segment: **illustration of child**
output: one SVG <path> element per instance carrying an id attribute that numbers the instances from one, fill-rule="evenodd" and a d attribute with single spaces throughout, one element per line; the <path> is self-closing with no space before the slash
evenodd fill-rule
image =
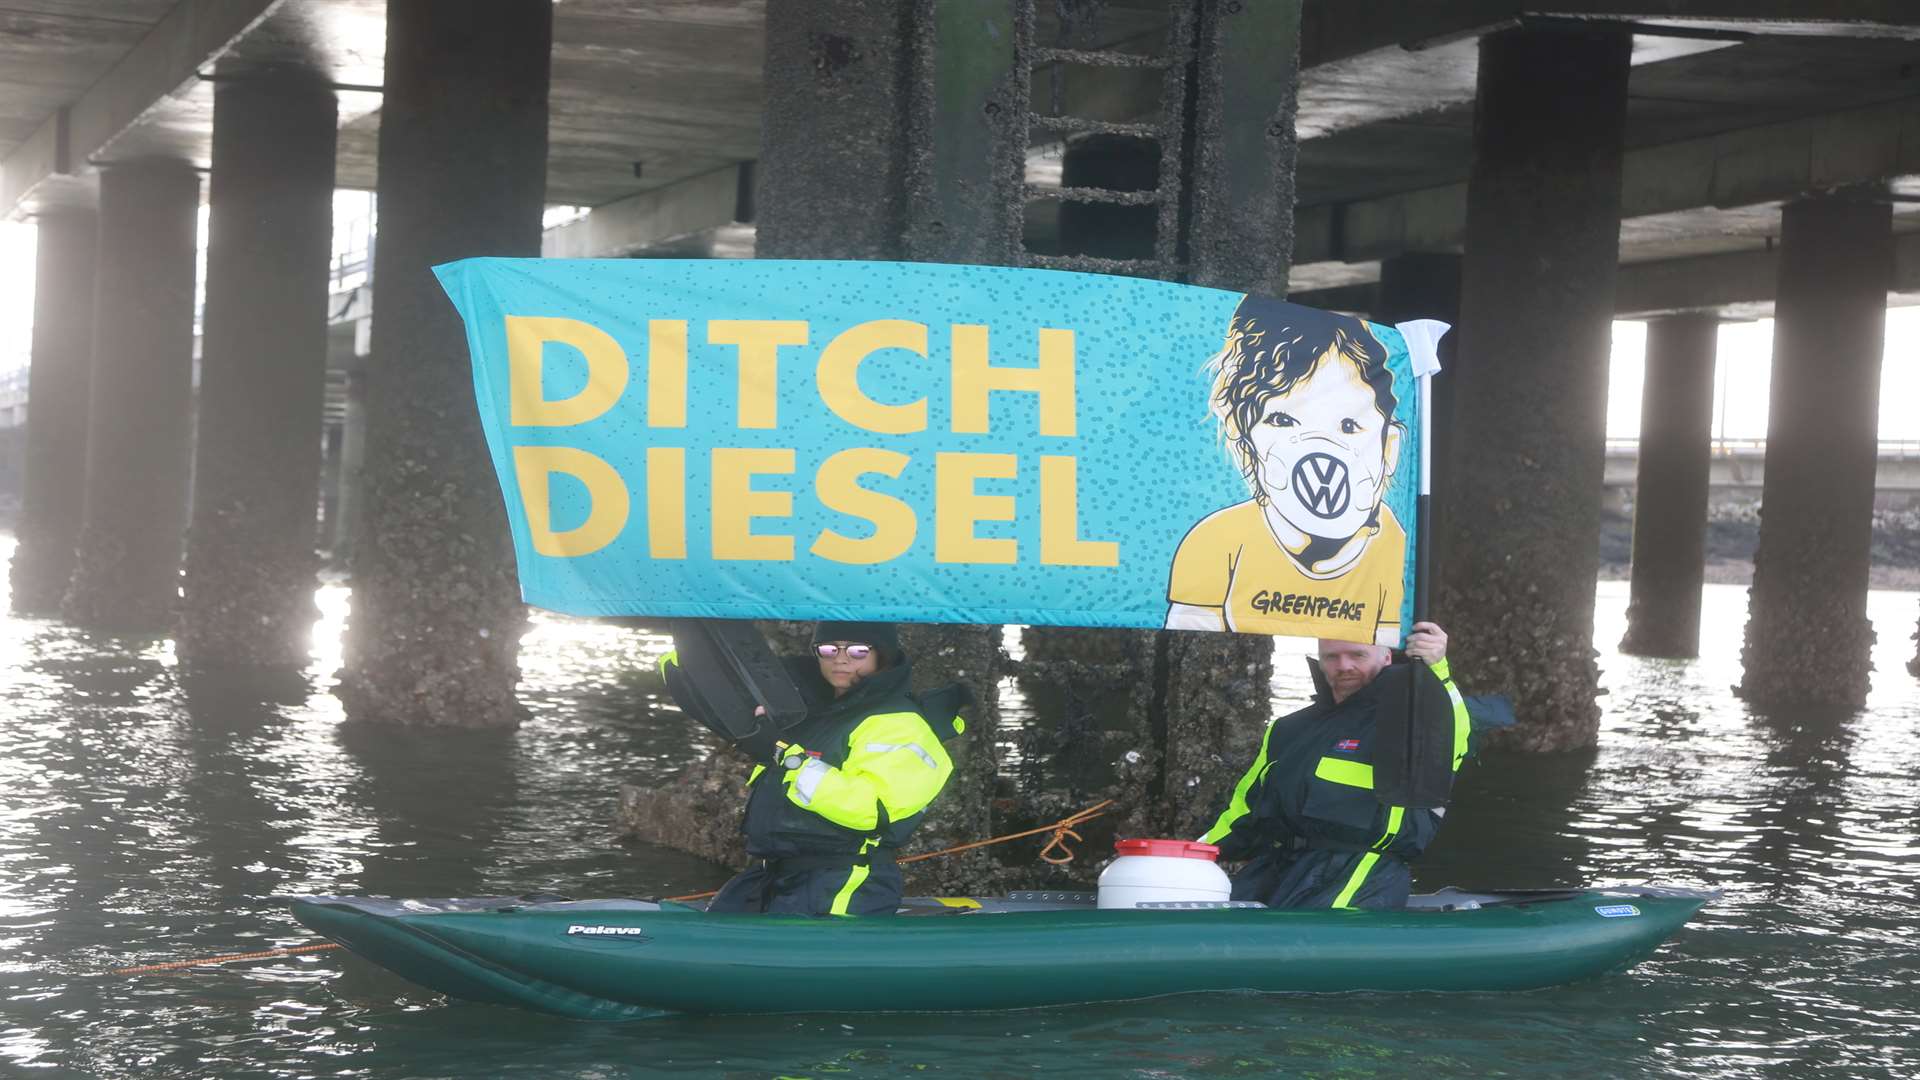
<path id="1" fill-rule="evenodd" d="M 1397 406 L 1385 349 L 1361 321 L 1311 312 L 1262 297 L 1249 296 L 1235 309 L 1222 351 L 1213 358 L 1210 406 L 1229 453 L 1247 480 L 1253 498 L 1217 511 L 1193 525 L 1176 550 L 1170 574 L 1166 628 L 1312 636 L 1391 645 L 1399 644 L 1406 532 L 1383 500 L 1398 460 L 1404 425 L 1393 417 Z"/>

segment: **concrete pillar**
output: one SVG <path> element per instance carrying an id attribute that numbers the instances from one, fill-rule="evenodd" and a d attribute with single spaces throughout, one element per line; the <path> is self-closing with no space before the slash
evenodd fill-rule
<path id="1" fill-rule="evenodd" d="M 1004 182 L 1009 166 L 999 125 L 1025 114 L 1025 88 L 1009 83 L 1012 4 L 1007 0 L 951 0 L 909 5 L 877 0 L 770 0 L 767 17 L 766 118 L 760 162 L 760 255 L 767 257 L 890 257 L 902 247 L 894 207 L 906 207 L 906 252 L 916 258 L 999 263 L 1016 258 L 1020 204 Z M 1127 732 L 1079 730 L 1075 750 L 1105 767 L 1116 747 L 1131 750 L 1116 771 L 1124 804 L 1097 827 L 1197 832 L 1201 816 L 1217 811 L 1268 713 L 1271 641 L 1233 635 L 1141 632 L 1101 635 L 1098 661 L 1048 654 L 1051 663 L 1126 672 L 1098 685 L 1124 688 Z M 1276 42 L 1295 40 L 1298 4 L 1220 5 L 1200 31 L 1200 156 L 1186 178 L 1193 188 L 1195 279 L 1224 288 L 1282 290 L 1291 243 L 1293 66 L 1275 63 Z M 956 745 L 958 772 L 915 842 L 928 847 L 1051 818 L 1100 797 L 1078 772 L 1050 791 L 994 816 L 992 742 L 1000 661 L 997 627 L 920 627 L 905 635 L 922 683 L 962 676 L 983 696 L 970 734 Z M 719 849 L 698 823 L 738 812 L 737 766 L 719 757 L 680 776 L 668 791 L 623 792 L 622 818 L 632 832 L 646 840 Z M 1031 877 L 1031 869 L 994 871 L 991 857 L 914 868 L 922 887 L 994 888 Z M 1094 635 L 1067 630 L 1043 636 L 1048 644 L 1078 643 Z M 681 803 L 698 800 L 712 809 L 690 819 Z"/>
<path id="2" fill-rule="evenodd" d="M 1298 69 L 1301 3 L 1275 2 L 1259 4 L 1200 4 L 1194 34 L 1193 105 L 1182 176 L 1190 218 L 1186 246 L 1192 284 L 1284 297 L 1292 251 Z M 1170 835 L 1195 835 L 1222 809 L 1271 714 L 1272 640 L 1260 636 L 1165 630 L 1158 635 L 1150 719 L 1155 751 L 1164 756 L 1159 771 L 1145 780 L 1148 812 L 1128 823 Z M 1123 783 L 1138 783 L 1121 768 Z"/>
<path id="3" fill-rule="evenodd" d="M 324 424 L 322 431 L 322 445 L 319 519 L 315 537 L 315 545 L 321 552 L 330 554 L 336 551 L 339 528 L 339 502 L 341 486 L 340 470 L 343 430 L 341 424 Z"/>
<path id="4" fill-rule="evenodd" d="M 983 103 L 1006 97 L 1012 8 L 1000 0 L 922 5 L 886 0 L 769 0 L 767 13 L 766 108 L 762 129 L 759 253 L 762 257 L 1004 261 L 1011 253 L 988 239 L 1010 238 L 1008 200 L 978 197 L 995 190 L 993 153 L 955 154 L 954 149 L 988 150 L 999 144 L 1005 109 L 988 110 Z M 999 727 L 1000 626 L 933 625 L 906 628 L 902 643 L 913 653 L 917 685 L 927 687 L 964 679 L 980 698 L 970 715 L 971 733 L 952 745 L 957 773 L 918 831 L 915 845 L 932 849 L 991 835 L 995 761 L 990 733 Z M 937 860 L 915 869 L 915 889 L 961 889 L 983 883 L 993 858 L 980 854 Z M 954 186 L 972 186 L 973 198 L 954 194 Z M 936 27 L 921 19 L 927 14 L 947 20 Z M 921 171 L 928 154 L 935 174 Z"/>
<path id="5" fill-rule="evenodd" d="M 1004 145 L 1002 128 L 1024 103 L 1024 89 L 1010 86 L 1012 7 L 1003 0 L 936 4 L 937 28 L 917 21 L 922 6 L 887 0 L 768 0 L 765 107 L 758 172 L 758 255 L 768 258 L 910 258 L 1010 262 L 1019 204 L 1007 198 L 993 147 Z M 978 696 L 966 736 L 950 745 L 957 772 L 920 827 L 914 846 L 929 850 L 992 835 L 995 774 L 993 735 L 999 726 L 998 687 L 1003 666 L 999 626 L 928 625 L 903 628 L 919 688 L 964 679 Z M 619 822 L 628 835 L 724 861 L 738 857 L 738 831 L 713 825 L 738 818 L 743 765 L 734 754 L 719 754 L 680 773 L 669 785 L 623 790 Z M 916 864 L 909 889 L 959 891 L 996 888 L 993 856 L 979 852 Z"/>
<path id="6" fill-rule="evenodd" d="M 179 657 L 188 665 L 303 669 L 310 660 L 317 563 L 315 543 L 327 337 L 327 288 L 337 115 L 334 93 L 319 81 L 259 80 L 216 83 L 207 274 L 193 508 L 186 554 L 183 615 L 178 640 Z"/>
<path id="7" fill-rule="evenodd" d="M 768 0 L 766 18 L 765 100 L 756 202 L 757 253 L 762 258 L 897 259 L 905 253 L 909 206 L 910 144 L 927 144 L 926 122 L 910 107 L 913 4 L 887 0 Z"/>
<path id="8" fill-rule="evenodd" d="M 1067 204 L 1060 214 L 1065 252 L 1119 258 L 1169 257 L 1176 249 L 1186 261 L 1185 279 L 1197 285 L 1283 296 L 1292 249 L 1300 3 L 1197 4 L 1198 24 L 1176 23 L 1167 48 L 1179 53 L 1192 41 L 1193 62 L 1184 79 L 1170 79 L 1164 92 L 1174 115 L 1162 118 L 1169 136 L 1159 147 L 1089 140 L 1069 148 L 1062 182 L 1138 190 L 1158 186 L 1169 199 L 1154 214 L 1122 208 Z M 1189 835 L 1220 811 L 1269 718 L 1273 643 L 1265 637 L 1176 631 L 1126 634 L 1055 630 L 1031 634 L 1026 676 L 1070 688 L 1102 670 L 1124 672 L 1120 681 L 1134 683 L 1129 730 L 1094 736 L 1123 749 L 1115 774 L 1120 829 L 1138 834 Z M 1068 716 L 1056 736 L 1065 741 L 1087 737 Z M 1064 752 L 1055 771 L 1071 771 Z"/>
<path id="9" fill-rule="evenodd" d="M 191 165 L 174 160 L 144 159 L 107 166 L 100 175 L 99 241 L 84 515 L 73 578 L 63 603 L 63 615 L 78 626 L 105 631 L 158 635 L 170 627 L 178 596 L 181 544 L 186 523 L 199 178 Z"/>
<path id="10" fill-rule="evenodd" d="M 1708 498 L 1715 359 L 1720 320 L 1709 314 L 1685 314 L 1650 320 L 1648 328 L 1634 512 L 1628 628 L 1619 646 L 1624 653 L 1685 659 L 1698 656 Z"/>
<path id="11" fill-rule="evenodd" d="M 1160 205 L 1157 220 L 1136 210 L 1066 205 L 1060 218 L 1065 251 L 1111 257 L 1151 257 L 1151 240 L 1185 224 L 1186 279 L 1197 285 L 1284 296 L 1293 242 L 1294 179 L 1297 150 L 1295 127 L 1301 4 L 1198 4 L 1198 25 L 1175 27 L 1175 38 L 1190 30 L 1194 61 L 1185 81 L 1177 131 L 1154 154 L 1091 141 L 1068 150 L 1063 182 L 1145 190 L 1161 180 L 1163 193 L 1178 191 L 1180 206 Z M 1131 705 L 1137 726 L 1111 745 L 1126 746 L 1116 773 L 1121 829 L 1167 835 L 1193 835 L 1221 810 L 1270 715 L 1273 642 L 1266 637 L 1179 631 L 1127 635 L 1080 631 L 1051 631 L 1030 636 L 1040 656 L 1052 654 L 1079 664 L 1134 670 L 1126 678 L 1140 685 Z M 1030 653 L 1029 674 L 1055 675 L 1046 666 Z M 1070 686 L 1077 667 L 1059 664 Z M 1178 169 L 1178 185 L 1165 185 L 1168 170 Z"/>
<path id="12" fill-rule="evenodd" d="M 71 577 L 83 513 L 97 235 L 95 213 L 89 209 L 45 213 L 37 219 L 37 252 L 23 502 L 10 574 L 12 610 L 22 614 L 56 615 Z"/>
<path id="13" fill-rule="evenodd" d="M 1433 614 L 1451 633 L 1455 670 L 1476 687 L 1509 694 L 1521 719 L 1509 741 L 1531 751 L 1592 745 L 1598 734 L 1597 676 L 1592 639 L 1614 279 L 1618 254 L 1620 188 L 1630 34 L 1603 30 L 1511 30 L 1482 38 L 1462 280 L 1460 364 L 1455 414 L 1458 430 L 1472 435 L 1452 447 L 1456 491 L 1436 553 L 1442 566 Z"/>
<path id="14" fill-rule="evenodd" d="M 1195 37 L 1194 106 L 1191 156 L 1184 179 L 1191 213 L 1188 280 L 1193 284 L 1284 297 L 1294 244 L 1295 175 L 1298 150 L 1296 123 L 1303 0 L 1269 0 L 1263 3 L 1201 3 Z"/>
<path id="15" fill-rule="evenodd" d="M 1375 309 L 1369 314 L 1373 321 L 1389 324 L 1423 318 L 1436 319 L 1459 326 L 1462 256 L 1448 253 L 1408 252 L 1383 260 Z M 1433 396 L 1430 461 L 1432 536 L 1442 536 L 1440 523 L 1455 496 L 1451 458 L 1455 420 L 1455 389 L 1460 378 L 1458 342 L 1461 335 L 1457 330 L 1443 337 L 1438 347 L 1443 372 L 1431 381 Z M 1431 564 L 1437 573 L 1438 561 Z"/>
<path id="16" fill-rule="evenodd" d="M 345 404 L 340 436 L 339 484 L 335 512 L 336 522 L 332 538 L 332 557 L 334 566 L 350 565 L 354 538 L 359 535 L 359 522 L 364 494 L 364 469 L 366 456 L 367 376 L 366 370 L 354 369 L 347 373 Z"/>
<path id="17" fill-rule="evenodd" d="M 1772 379 L 1761 525 L 1743 654 L 1742 695 L 1757 708 L 1860 707 L 1868 690 L 1873 633 L 1866 614 L 1877 447 L 1878 394 L 1885 337 L 1885 307 L 1892 271 L 1891 208 L 1884 193 L 1854 190 L 1792 202 L 1783 209 Z"/>
<path id="18" fill-rule="evenodd" d="M 1016 60 L 1016 0 L 920 0 L 914 5 L 912 53 L 907 72 L 909 115 L 905 126 L 917 134 L 907 152 L 907 257 L 958 263 L 1001 265 L 1013 262 L 1022 246 L 1025 221 L 1023 210 L 1031 85 Z M 793 18 L 793 10 L 781 10 L 781 19 Z"/>
<path id="19" fill-rule="evenodd" d="M 470 361 L 461 322 L 429 270 L 432 265 L 467 256 L 538 256 L 545 187 L 552 10 L 551 0 L 505 0 L 478 6 L 455 0 L 416 0 L 387 6 L 386 72 L 379 144 L 379 239 L 374 258 L 367 458 L 352 574 L 354 593 L 339 694 L 352 721 L 445 726 L 503 727 L 517 724 L 518 641 L 525 624 L 503 505 L 473 401 Z"/>

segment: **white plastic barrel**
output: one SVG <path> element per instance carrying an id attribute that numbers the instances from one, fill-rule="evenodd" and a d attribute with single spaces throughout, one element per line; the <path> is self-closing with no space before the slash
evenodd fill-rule
<path id="1" fill-rule="evenodd" d="M 1230 900 L 1231 885 L 1227 874 L 1216 863 L 1219 848 L 1208 844 L 1180 840 L 1132 838 L 1115 841 L 1117 856 L 1103 871 L 1098 882 L 1098 908 L 1132 908 L 1144 902 L 1184 901 L 1223 902 Z"/>

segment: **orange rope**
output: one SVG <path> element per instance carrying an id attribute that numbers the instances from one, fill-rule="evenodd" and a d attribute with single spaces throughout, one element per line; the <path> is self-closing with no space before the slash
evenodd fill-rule
<path id="1" fill-rule="evenodd" d="M 932 852 L 922 853 L 899 859 L 898 863 L 909 863 L 956 853 L 1044 833 L 1051 833 L 1048 843 L 1041 850 L 1040 857 L 1052 865 L 1063 865 L 1073 860 L 1074 854 L 1066 842 L 1067 838 L 1077 841 L 1084 839 L 1071 827 L 1102 815 L 1115 800 L 1108 799 L 1051 824 L 1015 833 L 969 843 Z M 717 895 L 718 889 L 694 894 L 665 898 L 675 902 L 705 899 Z M 1057 848 L 1063 854 L 1057 857 L 1049 853 Z"/>
<path id="2" fill-rule="evenodd" d="M 223 955 L 198 959 L 167 962 L 119 969 L 115 969 L 112 973 L 118 975 L 142 974 L 236 961 L 281 957 L 326 950 L 339 949 L 341 945 L 329 942 L 247 953 Z"/>
<path id="3" fill-rule="evenodd" d="M 902 858 L 897 862 L 908 863 L 948 855 L 1044 833 L 1051 833 L 1048 842 L 1041 850 L 1040 857 L 1052 865 L 1063 865 L 1073 860 L 1074 854 L 1066 842 L 1068 838 L 1077 841 L 1084 839 L 1071 827 L 1102 815 L 1114 800 L 1109 799 L 1079 811 L 1050 825 Z M 245 953 L 233 954 L 116 969 L 111 972 L 117 975 L 144 974 L 239 961 L 282 957 L 342 948 L 339 944 L 330 942 Z M 717 894 L 718 889 L 705 892 L 667 898 L 672 901 L 688 901 L 708 898 Z M 1064 854 L 1057 857 L 1051 854 L 1056 848 Z"/>

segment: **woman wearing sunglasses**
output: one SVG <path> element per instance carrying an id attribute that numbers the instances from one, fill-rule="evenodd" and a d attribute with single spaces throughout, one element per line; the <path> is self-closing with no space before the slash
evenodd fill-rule
<path id="1" fill-rule="evenodd" d="M 723 886 L 708 911 L 856 915 L 894 913 L 902 893 L 902 877 L 893 857 L 952 774 L 953 765 L 941 742 L 963 730 L 956 710 L 971 697 L 960 687 L 916 697 L 910 694 L 911 668 L 890 623 L 822 622 L 814 628 L 812 657 L 789 658 L 787 666 L 811 704 L 807 719 L 789 731 L 773 762 L 757 765 L 749 778 L 749 798 L 742 826 L 754 863 Z"/>

